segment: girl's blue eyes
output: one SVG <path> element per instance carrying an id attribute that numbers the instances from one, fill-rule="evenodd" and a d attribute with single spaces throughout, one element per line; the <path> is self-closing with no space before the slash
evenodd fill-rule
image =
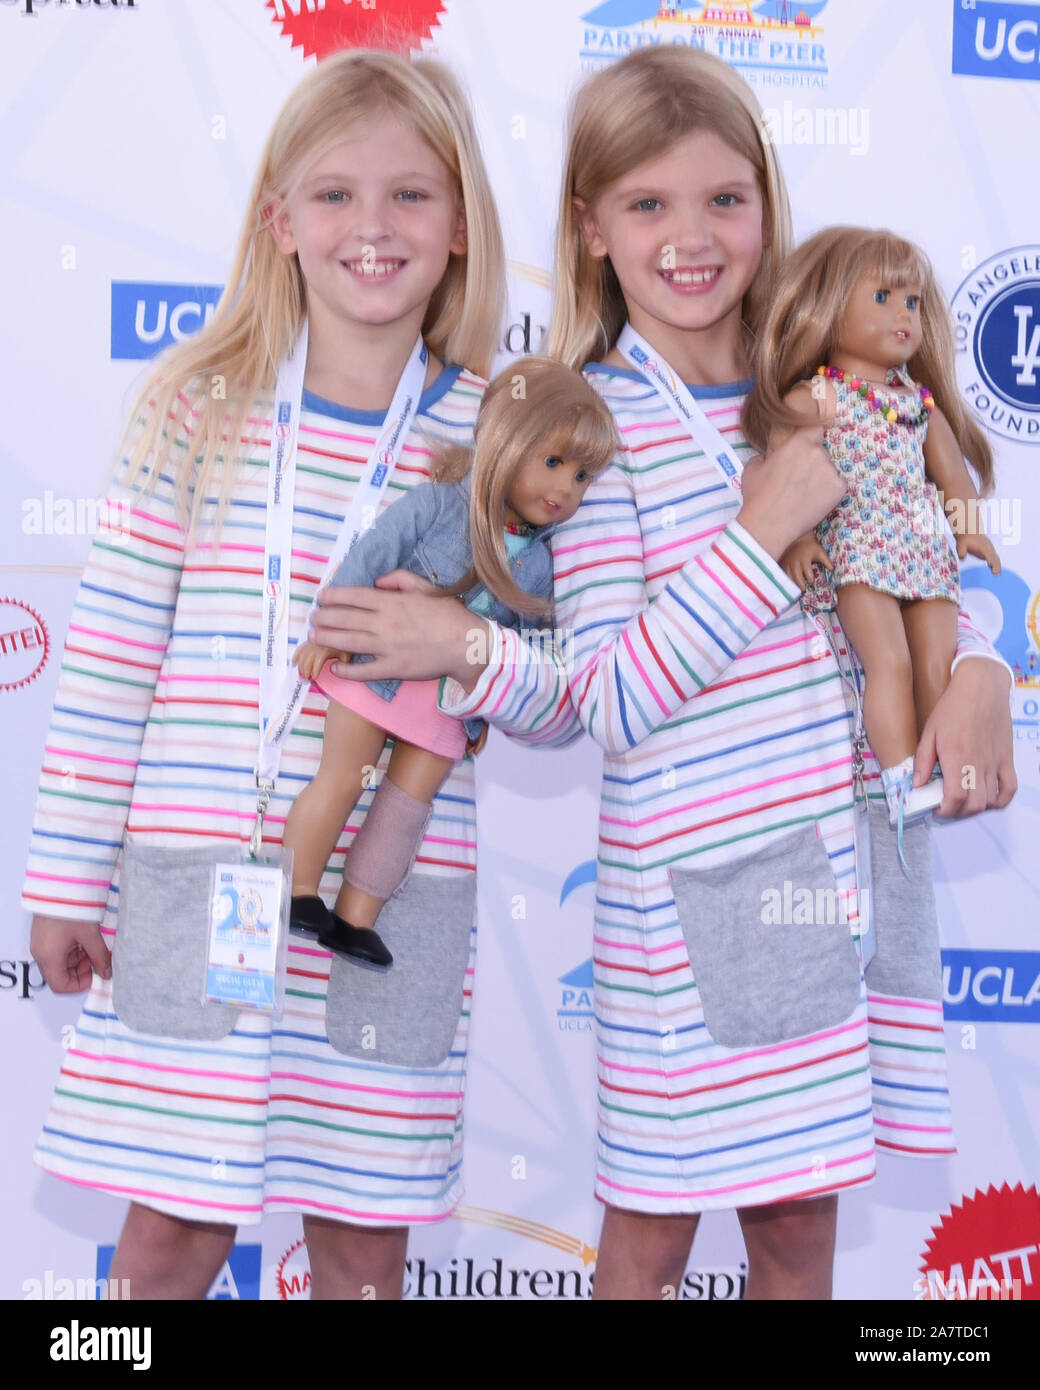
<path id="1" fill-rule="evenodd" d="M 730 207 L 736 206 L 739 201 L 739 196 L 729 193 L 718 194 L 711 201 L 711 205 L 715 206 Z M 638 200 L 634 205 L 635 210 L 644 211 L 654 211 L 664 206 L 658 199 L 650 197 Z M 652 203 L 654 207 L 647 207 Z"/>
<path id="2" fill-rule="evenodd" d="M 349 196 L 343 189 L 333 189 L 320 195 L 321 199 L 334 205 L 338 205 L 348 200 Z M 422 200 L 426 195 L 414 189 L 405 189 L 394 195 L 397 198 L 410 203 L 415 203 Z"/>

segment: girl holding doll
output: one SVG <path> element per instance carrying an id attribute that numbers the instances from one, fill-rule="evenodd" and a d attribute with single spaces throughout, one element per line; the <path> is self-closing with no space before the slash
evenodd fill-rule
<path id="1" fill-rule="evenodd" d="M 585 81 L 573 106 L 560 209 L 551 354 L 584 371 L 611 409 L 622 444 L 613 467 L 595 479 L 575 517 L 553 534 L 557 623 L 573 632 L 572 700 L 583 725 L 605 750 L 595 936 L 599 1117 L 596 1194 L 606 1206 L 596 1277 L 597 1298 L 658 1298 L 679 1287 L 701 1210 L 737 1208 L 749 1254 L 748 1298 L 829 1297 L 838 1191 L 873 1181 L 877 1152 L 948 1153 L 953 1146 L 944 1066 L 939 962 L 930 886 L 928 824 L 907 828 L 907 855 L 920 869 L 913 894 L 894 894 L 895 855 L 875 835 L 870 930 L 864 909 L 865 855 L 856 851 L 874 765 L 856 765 L 853 669 L 837 623 L 814 623 L 779 558 L 841 501 L 846 485 L 824 449 L 821 427 L 793 430 L 756 463 L 740 427 L 753 351 L 791 235 L 783 178 L 751 90 L 726 64 L 699 50 L 664 46 L 639 51 Z M 942 811 L 961 815 L 1008 802 L 1015 791 L 1007 701 L 1009 673 L 961 614 L 954 672 L 917 741 L 917 773 L 975 762 L 979 791 L 960 795 L 948 779 Z M 771 911 L 785 885 L 836 893 L 844 908 L 838 923 L 794 926 Z M 455 706 L 469 715 L 494 699 L 494 681 Z"/>
<path id="2" fill-rule="evenodd" d="M 149 897 L 129 865 L 168 866 L 278 840 L 287 815 L 318 766 L 327 700 L 289 665 L 324 574 L 369 519 L 424 483 L 437 448 L 469 445 L 499 324 L 505 278 L 497 217 L 465 98 L 439 64 L 356 50 L 325 60 L 298 85 L 275 122 L 253 185 L 226 295 L 204 331 L 165 355 L 137 401 L 114 489 L 133 509 L 124 531 L 94 541 L 72 617 L 41 781 L 23 902 L 34 914 L 31 949 L 55 991 L 90 989 L 35 1156 L 48 1172 L 131 1201 L 110 1275 L 130 1279 L 134 1298 L 203 1298 L 228 1255 L 236 1229 L 274 1211 L 302 1214 L 315 1298 L 400 1297 L 409 1224 L 447 1218 L 458 1201 L 476 861 L 472 762 L 456 761 L 436 791 L 413 873 L 384 932 L 394 945 L 395 969 L 383 977 L 353 970 L 321 946 L 292 937 L 282 1017 L 200 1002 L 207 924 L 185 912 L 175 893 Z M 402 579 L 389 579 L 379 623 L 353 650 L 377 654 L 404 634 L 397 675 L 470 691 L 486 669 L 469 636 L 483 620 L 444 598 L 393 592 Z M 339 890 L 342 856 L 362 828 L 389 760 L 381 732 L 371 745 L 372 770 L 317 887 L 330 902 Z M 531 742 L 572 737 L 565 695 L 526 712 Z"/>

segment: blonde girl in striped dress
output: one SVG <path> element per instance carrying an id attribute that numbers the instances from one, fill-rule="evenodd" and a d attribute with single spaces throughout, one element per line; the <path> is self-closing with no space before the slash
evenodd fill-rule
<path id="1" fill-rule="evenodd" d="M 472 762 L 459 762 L 438 794 L 401 907 L 437 933 L 438 966 L 431 974 L 400 949 L 392 987 L 293 937 L 283 1017 L 202 1006 L 201 980 L 180 966 L 194 937 L 176 915 L 144 901 L 116 931 L 124 843 L 163 850 L 248 845 L 256 814 L 261 615 L 269 582 L 289 581 L 289 652 L 308 635 L 304 622 L 400 381 L 417 381 L 415 421 L 399 446 L 381 506 L 426 480 L 437 447 L 469 444 L 500 321 L 505 277 L 497 217 L 464 95 L 440 65 L 356 50 L 325 61 L 298 85 L 276 121 L 252 189 L 227 291 L 209 327 L 162 359 L 136 405 L 113 492 L 127 500 L 125 527 L 95 540 L 76 599 L 46 749 L 22 904 L 33 913 L 32 951 L 53 990 L 89 990 L 35 1155 L 48 1172 L 131 1202 L 110 1274 L 129 1279 L 133 1297 L 202 1298 L 227 1257 L 236 1228 L 277 1212 L 302 1213 L 316 1298 L 400 1297 L 408 1226 L 446 1218 L 459 1200 L 476 852 Z M 280 367 L 307 318 L 310 327 L 300 403 L 289 574 L 264 572 L 272 398 Z M 484 673 L 466 639 L 474 620 L 458 602 L 390 591 L 376 596 L 419 615 L 425 645 L 410 639 L 407 677 L 451 676 L 460 694 Z M 265 826 L 265 841 L 277 844 L 294 798 L 318 768 L 326 699 L 312 687 L 285 746 Z M 364 820 L 390 753 L 384 748 L 319 886 L 334 901 L 346 851 Z M 545 702 L 532 739 L 572 734 L 565 700 Z M 371 633 L 362 651 L 381 651 Z"/>
<path id="2" fill-rule="evenodd" d="M 557 296 L 548 352 L 585 371 L 613 412 L 623 447 L 553 540 L 557 624 L 571 639 L 571 695 L 584 727 L 605 748 L 595 933 L 599 1116 L 596 1194 L 606 1207 L 595 1285 L 597 1298 L 655 1298 L 679 1287 L 701 1210 L 737 1208 L 749 1255 L 748 1298 L 829 1297 L 838 1191 L 872 1182 L 877 1150 L 928 1155 L 952 1150 L 927 824 L 908 831 L 907 852 L 924 868 L 915 902 L 901 901 L 893 850 L 875 854 L 872 959 L 864 936 L 866 872 L 855 846 L 853 707 L 838 663 L 847 664 L 840 628 L 820 629 L 798 606 L 800 591 L 778 562 L 786 547 L 839 502 L 845 490 L 814 429 L 789 438 L 756 464 L 739 430 L 753 338 L 791 234 L 783 178 L 751 90 L 727 65 L 698 50 L 665 46 L 640 51 L 589 79 L 576 95 L 558 225 Z M 1006 671 L 991 651 L 962 615 L 954 675 L 921 736 L 916 760 L 926 776 L 937 755 L 959 789 L 962 764 L 976 764 L 978 792 L 947 794 L 943 814 L 966 814 L 1007 803 L 1014 792 Z"/>

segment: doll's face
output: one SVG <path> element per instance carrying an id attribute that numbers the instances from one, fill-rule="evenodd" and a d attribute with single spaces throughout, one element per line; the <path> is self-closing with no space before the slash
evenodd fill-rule
<path id="1" fill-rule="evenodd" d="M 909 281 L 898 286 L 883 282 L 876 272 L 870 271 L 858 280 L 850 297 L 842 322 L 838 346 L 841 352 L 859 359 L 867 366 L 885 370 L 901 365 L 910 359 L 919 348 L 922 340 L 921 309 L 922 287 L 920 281 Z"/>
<path id="2" fill-rule="evenodd" d="M 506 520 L 510 522 L 523 521 L 536 527 L 568 520 L 577 509 L 593 476 L 581 465 L 567 456 L 564 443 L 549 440 L 544 446 L 531 452 L 522 462 L 515 475 L 507 497 Z"/>

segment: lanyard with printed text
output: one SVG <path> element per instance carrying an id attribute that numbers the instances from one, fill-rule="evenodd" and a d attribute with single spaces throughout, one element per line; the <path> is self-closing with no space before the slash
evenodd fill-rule
<path id="1" fill-rule="evenodd" d="M 274 400 L 268 474 L 259 687 L 259 753 L 255 771 L 258 790 L 257 817 L 250 848 L 255 857 L 262 838 L 262 823 L 276 779 L 283 746 L 298 716 L 311 681 L 301 677 L 288 660 L 291 563 L 296 458 L 308 340 L 306 322 L 298 341 L 279 369 Z M 420 334 L 417 339 L 401 377 L 333 549 L 321 584 L 326 583 L 361 532 L 376 520 L 382 496 L 413 423 L 424 387 L 428 354 Z M 317 607 L 317 592 L 307 617 L 307 623 Z"/>
<path id="2" fill-rule="evenodd" d="M 741 487 L 742 461 L 715 426 L 710 422 L 688 388 L 664 360 L 627 322 L 621 331 L 617 343 L 618 350 L 654 388 L 665 403 L 677 412 L 694 442 L 717 466 L 729 486 L 739 492 Z"/>

